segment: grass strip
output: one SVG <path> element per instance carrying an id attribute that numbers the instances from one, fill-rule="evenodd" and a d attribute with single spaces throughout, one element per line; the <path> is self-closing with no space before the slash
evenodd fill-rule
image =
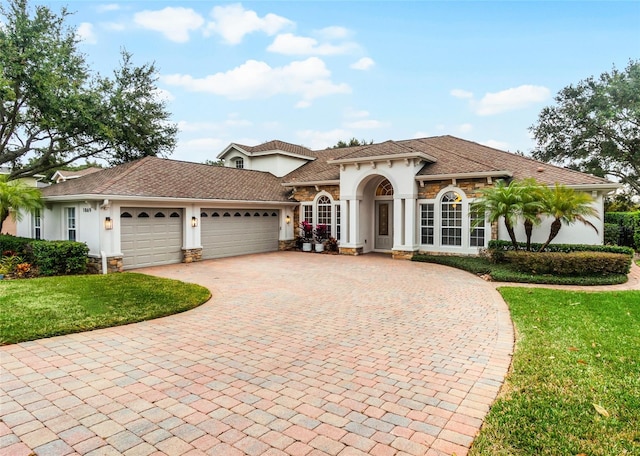
<path id="1" fill-rule="evenodd" d="M 594 456 L 640 454 L 640 331 L 640 291 L 606 292 L 599 293 L 520 288 L 501 288 L 501 293 L 509 306 L 516 329 L 517 339 L 512 368 L 501 394 L 488 415 L 483 428 L 474 443 L 470 455 L 585 455 Z"/>
<path id="2" fill-rule="evenodd" d="M 120 274 L 66 276 L 52 277 L 23 280 L 0 280 L 0 344 L 8 344 L 120 325 L 157 318 L 189 310 L 207 301 L 210 297 L 210 290 L 198 285 L 135 273 L 118 273 Z"/>

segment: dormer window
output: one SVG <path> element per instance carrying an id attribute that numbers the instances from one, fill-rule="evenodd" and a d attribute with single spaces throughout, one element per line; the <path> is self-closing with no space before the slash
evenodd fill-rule
<path id="1" fill-rule="evenodd" d="M 241 157 L 234 159 L 235 167 L 235 168 L 239 169 L 243 169 L 244 167 L 244 159 Z"/>

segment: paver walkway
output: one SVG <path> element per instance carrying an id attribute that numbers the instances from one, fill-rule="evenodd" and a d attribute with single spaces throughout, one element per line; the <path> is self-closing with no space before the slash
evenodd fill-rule
<path id="1" fill-rule="evenodd" d="M 513 332 L 507 307 L 493 286 L 465 272 L 436 265 L 393 260 L 376 254 L 357 257 L 283 252 L 145 269 L 146 273 L 200 283 L 210 288 L 214 296 L 207 304 L 182 314 L 143 323 L 1 347 L 1 391 L 0 454 L 7 455 L 111 455 L 184 454 L 237 455 L 465 455 L 507 373 L 513 347 Z"/>

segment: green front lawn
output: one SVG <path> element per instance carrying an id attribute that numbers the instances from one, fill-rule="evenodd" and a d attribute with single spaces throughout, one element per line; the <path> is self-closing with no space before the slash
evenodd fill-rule
<path id="1" fill-rule="evenodd" d="M 640 291 L 594 293 L 522 288 L 501 288 L 500 292 L 509 305 L 517 336 L 513 365 L 500 397 L 493 406 L 482 430 L 472 447 L 471 455 L 620 455 L 640 454 L 640 329 Z"/>
<path id="2" fill-rule="evenodd" d="M 177 281 L 134 273 L 50 277 L 25 280 L 0 280 L 0 344 L 7 344 L 125 324 L 162 317 L 191 309 L 207 301 L 210 296 L 209 290 L 201 286 Z"/>

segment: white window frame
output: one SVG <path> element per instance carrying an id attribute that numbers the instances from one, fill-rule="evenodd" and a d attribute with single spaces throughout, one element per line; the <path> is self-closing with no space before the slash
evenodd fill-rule
<path id="1" fill-rule="evenodd" d="M 77 216 L 78 212 L 76 207 L 65 207 L 64 211 L 65 239 L 72 241 L 77 241 L 78 229 Z M 70 235 L 73 231 L 73 240 Z"/>
<path id="2" fill-rule="evenodd" d="M 234 167 L 237 169 L 244 169 L 244 158 L 242 157 L 237 157 L 233 159 L 234 161 Z"/>
<path id="3" fill-rule="evenodd" d="M 300 222 L 307 220 L 314 228 L 320 223 L 325 223 L 320 221 L 318 205 L 319 200 L 324 196 L 329 199 L 330 213 L 331 223 L 329 223 L 330 229 L 329 235 L 339 241 L 339 236 L 341 230 L 338 226 L 339 218 L 342 214 L 340 214 L 340 200 L 335 200 L 329 192 L 322 191 L 315 195 L 313 201 L 300 202 Z M 311 218 L 306 217 L 306 211 L 310 210 L 311 214 Z"/>
<path id="4" fill-rule="evenodd" d="M 41 209 L 35 209 L 32 215 L 32 239 L 42 239 L 42 213 Z"/>

